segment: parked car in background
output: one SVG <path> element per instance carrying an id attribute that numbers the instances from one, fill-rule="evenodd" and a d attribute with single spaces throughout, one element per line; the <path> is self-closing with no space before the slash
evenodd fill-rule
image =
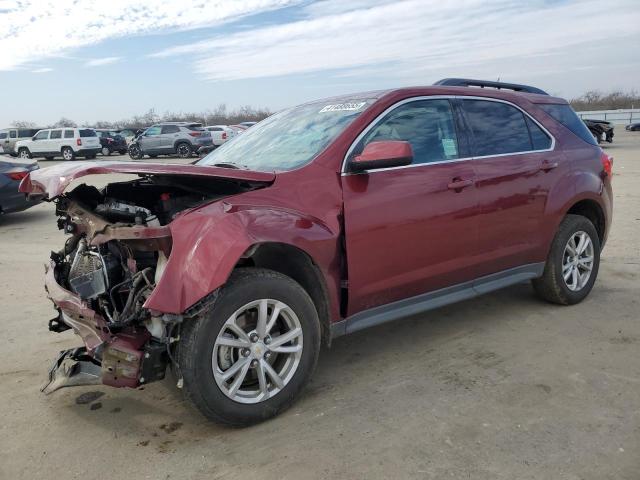
<path id="1" fill-rule="evenodd" d="M 629 131 L 640 131 L 640 123 L 632 123 L 625 126 L 625 129 Z"/>
<path id="2" fill-rule="evenodd" d="M 48 328 L 56 333 L 73 328 L 85 345 L 62 352 L 50 371 L 50 382 L 45 391 L 88 382 L 134 388 L 163 378 L 170 364 L 187 398 L 209 419 L 238 427 L 270 419 L 291 405 L 312 376 L 322 344 L 330 345 L 331 339 L 529 280 L 543 300 L 562 305 L 578 304 L 588 295 L 595 283 L 612 216 L 612 162 L 565 100 L 548 95 L 535 87 L 475 80 L 446 79 L 433 86 L 362 93 L 308 103 L 278 112 L 193 165 L 179 165 L 112 162 L 84 169 L 73 166 L 35 171 L 20 184 L 23 191 L 58 202 L 55 215 L 58 227 L 71 234 L 60 251 L 52 255 L 44 281 L 56 310 Z M 109 184 L 101 190 L 82 184 L 66 192 L 72 181 L 88 174 L 135 173 L 141 178 Z"/>
<path id="3" fill-rule="evenodd" d="M 0 159 L 0 215 L 24 210 L 39 203 L 37 200 L 28 200 L 25 194 L 19 191 L 18 187 L 22 179 L 26 177 L 28 173 L 39 168 L 37 162 L 24 161 L 20 159 L 8 160 Z"/>
<path id="4" fill-rule="evenodd" d="M 56 157 L 61 157 L 65 160 L 73 160 L 77 157 L 84 157 L 87 159 L 94 159 L 101 150 L 100 142 L 95 130 L 88 128 L 55 128 L 53 129 L 46 129 L 38 131 L 32 138 L 21 140 L 16 143 L 15 149 L 20 157 L 26 159 L 36 157 L 43 157 L 48 160 L 52 160 Z"/>
<path id="5" fill-rule="evenodd" d="M 612 144 L 614 133 L 614 127 L 612 123 L 604 120 L 599 120 L 583 119 L 583 121 L 598 143 L 605 141 Z"/>
<path id="6" fill-rule="evenodd" d="M 124 138 L 127 145 L 128 146 L 138 134 L 139 132 L 140 134 L 141 129 L 127 128 L 122 129 L 116 130 L 116 134 L 117 133 Z"/>
<path id="7" fill-rule="evenodd" d="M 23 128 L 11 127 L 0 130 L 0 153 L 4 153 L 16 157 L 18 152 L 15 149 L 15 145 L 17 141 L 30 138 L 40 130 L 39 128 Z"/>
<path id="8" fill-rule="evenodd" d="M 212 126 L 205 126 L 204 128 L 211 133 L 212 141 L 215 146 L 219 146 L 223 144 L 232 138 L 236 135 L 236 131 L 232 128 L 226 125 L 214 125 Z"/>
<path id="9" fill-rule="evenodd" d="M 247 122 L 242 122 L 238 125 L 245 126 L 247 128 L 251 127 L 257 124 L 259 122 L 249 121 L 245 121 Z"/>
<path id="10" fill-rule="evenodd" d="M 129 147 L 129 153 L 131 157 L 136 159 L 141 158 L 145 155 L 155 158 L 159 155 L 177 155 L 183 158 L 189 158 L 201 148 L 213 145 L 211 133 L 203 128 L 201 123 L 181 122 L 167 122 L 154 125 L 148 128 L 141 134 L 137 136 Z"/>
<path id="11" fill-rule="evenodd" d="M 107 156 L 115 152 L 123 155 L 127 153 L 127 145 L 124 137 L 117 132 L 112 130 L 99 129 L 95 129 L 101 145 L 101 151 L 102 155 Z"/>
<path id="12" fill-rule="evenodd" d="M 240 134 L 244 132 L 248 127 L 241 125 L 229 125 L 229 129 L 230 127 L 236 134 Z"/>

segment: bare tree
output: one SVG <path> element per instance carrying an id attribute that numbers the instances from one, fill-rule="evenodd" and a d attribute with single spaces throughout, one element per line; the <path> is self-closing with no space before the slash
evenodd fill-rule
<path id="1" fill-rule="evenodd" d="M 10 123 L 15 127 L 20 128 L 37 128 L 36 124 L 34 123 L 35 122 L 14 120 Z"/>
<path id="2" fill-rule="evenodd" d="M 77 127 L 77 123 L 72 120 L 64 117 L 60 117 L 62 118 L 52 125 L 50 126 L 54 128 L 67 127 Z"/>
<path id="3" fill-rule="evenodd" d="M 592 90 L 575 99 L 570 102 L 573 108 L 578 111 L 601 110 L 628 109 L 640 105 L 640 96 L 636 91 L 632 90 L 628 92 L 619 91 L 615 91 L 605 94 L 596 90 Z"/>

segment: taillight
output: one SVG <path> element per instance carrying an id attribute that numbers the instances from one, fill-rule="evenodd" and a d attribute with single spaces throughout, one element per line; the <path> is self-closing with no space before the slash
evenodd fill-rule
<path id="1" fill-rule="evenodd" d="M 81 138 L 79 138 L 76 140 L 77 146 L 81 146 L 82 145 L 82 141 Z"/>
<path id="2" fill-rule="evenodd" d="M 28 173 L 29 172 L 12 172 L 4 174 L 14 181 L 20 181 L 26 177 Z"/>
<path id="3" fill-rule="evenodd" d="M 227 134 L 228 133 L 224 132 L 222 134 L 222 139 L 225 140 L 227 139 Z"/>
<path id="4" fill-rule="evenodd" d="M 600 157 L 603 168 L 605 175 L 610 176 L 612 176 L 613 157 L 609 156 L 608 154 L 603 151 L 601 151 L 601 155 Z"/>
<path id="5" fill-rule="evenodd" d="M 196 131 L 192 131 L 194 132 L 190 132 L 189 135 L 193 137 L 198 137 L 202 135 L 202 132 Z"/>

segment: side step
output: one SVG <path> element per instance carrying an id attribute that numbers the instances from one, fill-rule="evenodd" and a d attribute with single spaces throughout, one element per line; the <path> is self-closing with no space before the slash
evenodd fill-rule
<path id="1" fill-rule="evenodd" d="M 101 371 L 101 367 L 92 362 L 86 354 L 86 349 L 83 347 L 76 348 L 62 351 L 50 370 L 48 382 L 41 389 L 42 392 L 48 395 L 61 388 L 73 386 L 91 385 L 102 384 Z"/>

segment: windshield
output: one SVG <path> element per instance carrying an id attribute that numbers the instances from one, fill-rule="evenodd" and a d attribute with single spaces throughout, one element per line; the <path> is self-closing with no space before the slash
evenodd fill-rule
<path id="1" fill-rule="evenodd" d="M 277 113 L 246 130 L 240 135 L 234 137 L 198 162 L 199 165 L 213 165 L 234 166 L 259 171 L 286 171 L 300 167 L 308 163 L 316 156 L 374 101 L 374 99 L 358 99 L 354 101 L 343 101 L 339 103 L 317 102 L 296 107 Z"/>

